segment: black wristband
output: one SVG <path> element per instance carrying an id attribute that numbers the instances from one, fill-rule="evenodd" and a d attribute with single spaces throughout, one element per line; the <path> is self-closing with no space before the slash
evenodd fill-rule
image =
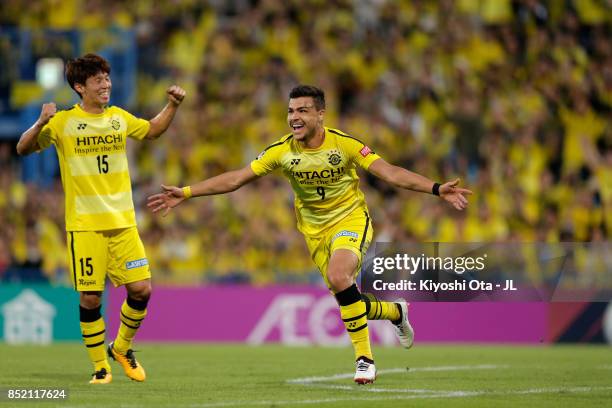
<path id="1" fill-rule="evenodd" d="M 439 190 L 439 189 L 441 185 L 442 184 L 435 182 L 432 188 L 432 194 L 438 196 L 440 195 Z"/>

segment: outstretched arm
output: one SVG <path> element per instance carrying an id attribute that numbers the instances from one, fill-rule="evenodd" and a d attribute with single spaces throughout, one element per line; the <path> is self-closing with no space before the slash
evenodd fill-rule
<path id="1" fill-rule="evenodd" d="M 178 107 L 184 99 L 186 92 L 181 87 L 174 85 L 167 89 L 168 98 L 168 102 L 164 108 L 154 118 L 149 121 L 150 125 L 149 131 L 145 137 L 147 139 L 156 139 L 167 130 L 174 117 Z"/>
<path id="2" fill-rule="evenodd" d="M 369 166 L 368 171 L 372 174 L 396 187 L 426 193 L 433 193 L 434 182 L 426 177 L 397 166 L 391 165 L 381 158 L 375 161 Z M 438 191 L 441 198 L 448 202 L 458 210 L 462 210 L 466 207 L 468 202 L 464 195 L 472 194 L 472 191 L 457 187 L 459 179 L 439 185 Z"/>
<path id="3" fill-rule="evenodd" d="M 222 174 L 199 182 L 191 186 L 181 188 L 173 186 L 166 186 L 162 185 L 163 192 L 148 197 L 148 201 L 147 205 L 154 214 L 164 209 L 163 216 L 166 216 L 171 209 L 177 206 L 185 200 L 191 197 L 195 197 L 228 193 L 236 190 L 242 186 L 254 180 L 258 177 L 253 171 L 249 165 L 241 169 L 227 172 Z"/>
<path id="4" fill-rule="evenodd" d="M 38 136 L 43 128 L 55 114 L 57 110 L 55 103 L 51 102 L 52 103 L 43 104 L 40 116 L 36 122 L 27 130 L 22 134 L 17 144 L 16 148 L 18 155 L 28 155 L 36 151 L 41 150 L 37 140 Z"/>

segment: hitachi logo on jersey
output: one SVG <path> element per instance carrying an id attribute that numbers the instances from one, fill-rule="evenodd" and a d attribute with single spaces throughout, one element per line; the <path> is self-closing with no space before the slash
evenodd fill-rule
<path id="1" fill-rule="evenodd" d="M 121 134 L 110 134 L 106 135 L 98 135 L 90 136 L 76 137 L 76 142 L 77 146 L 88 146 L 102 144 L 108 144 L 121 143 L 123 139 Z"/>
<path id="2" fill-rule="evenodd" d="M 316 171 L 292 171 L 291 173 L 294 178 L 301 179 L 306 179 L 308 180 L 321 178 L 322 179 L 331 178 L 339 176 L 344 174 L 344 166 L 336 169 L 327 169 Z"/>

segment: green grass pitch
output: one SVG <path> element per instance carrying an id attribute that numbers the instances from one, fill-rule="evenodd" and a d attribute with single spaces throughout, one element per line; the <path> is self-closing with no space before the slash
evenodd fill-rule
<path id="1" fill-rule="evenodd" d="M 342 348 L 224 345 L 139 343 L 137 356 L 147 371 L 147 380 L 143 383 L 132 382 L 124 375 L 120 366 L 112 362 L 114 381 L 107 385 L 88 385 L 90 367 L 84 347 L 76 342 L 46 346 L 11 346 L 0 344 L 0 387 L 5 393 L 7 388 L 67 388 L 69 399 L 60 401 L 7 401 L 6 396 L 0 397 L 0 406 L 61 408 L 84 407 L 181 407 L 202 408 L 225 407 L 407 407 L 607 407 L 612 399 L 612 351 L 609 346 L 551 346 L 417 345 L 411 350 L 375 347 L 375 358 L 379 373 L 377 381 L 372 385 L 362 386 L 352 385 L 352 350 L 348 347 Z"/>

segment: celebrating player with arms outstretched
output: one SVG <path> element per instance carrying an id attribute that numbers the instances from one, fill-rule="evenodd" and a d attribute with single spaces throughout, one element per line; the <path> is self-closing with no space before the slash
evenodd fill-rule
<path id="1" fill-rule="evenodd" d="M 107 354 L 122 365 L 129 378 L 138 381 L 145 381 L 145 371 L 135 358 L 131 347 L 132 341 L 146 314 L 146 308 L 151 292 L 150 272 L 147 258 L 137 230 L 126 151 L 126 138 L 130 137 L 139 140 L 157 138 L 168 128 L 186 92 L 176 85 L 168 88 L 168 103 L 158 115 L 149 121 L 137 118 L 120 108 L 108 105 L 111 91 L 110 67 L 107 61 L 98 55 L 89 54 L 66 63 L 66 76 L 69 84 L 82 100 L 66 111 L 57 111 L 54 103 L 44 104 L 39 118 L 33 126 L 22 134 L 17 146 L 17 153 L 24 155 L 55 145 L 58 156 L 65 195 L 65 212 L 70 273 L 75 288 L 80 294 L 80 323 L 82 335 L 95 371 L 90 383 L 99 384 L 111 382 L 112 376 Z M 101 314 L 101 299 L 107 273 L 115 286 L 124 285 L 127 290 L 127 297 L 121 308 L 121 324 L 116 338 L 105 351 L 105 324 Z"/>
<path id="2" fill-rule="evenodd" d="M 376 379 L 376 373 L 369 338 L 367 320 L 388 319 L 394 324 L 401 344 L 407 348 L 412 346 L 414 333 L 408 321 L 408 308 L 405 301 L 383 302 L 367 296 L 362 297 L 355 283 L 363 258 L 372 238 L 372 227 L 363 193 L 358 187 L 359 179 L 356 172 L 357 165 L 396 187 L 438 195 L 459 210 L 465 208 L 467 201 L 464 195 L 472 192 L 458 187 L 458 180 L 440 185 L 422 176 L 387 163 L 362 142 L 338 130 L 322 126 L 326 103 L 323 91 L 313 86 L 299 86 L 290 91 L 287 121 L 293 132 L 269 146 L 248 166 L 239 170 L 228 172 L 183 188 L 162 186 L 164 192 L 149 197 L 148 205 L 154 212 L 163 211 L 164 216 L 172 208 L 191 197 L 219 194 L 230 192 L 280 167 L 290 182 L 295 194 L 295 206 L 299 230 L 304 234 L 311 256 L 340 306 L 341 316 L 354 347 L 357 367 L 354 381 L 361 384 L 371 383 Z"/>

